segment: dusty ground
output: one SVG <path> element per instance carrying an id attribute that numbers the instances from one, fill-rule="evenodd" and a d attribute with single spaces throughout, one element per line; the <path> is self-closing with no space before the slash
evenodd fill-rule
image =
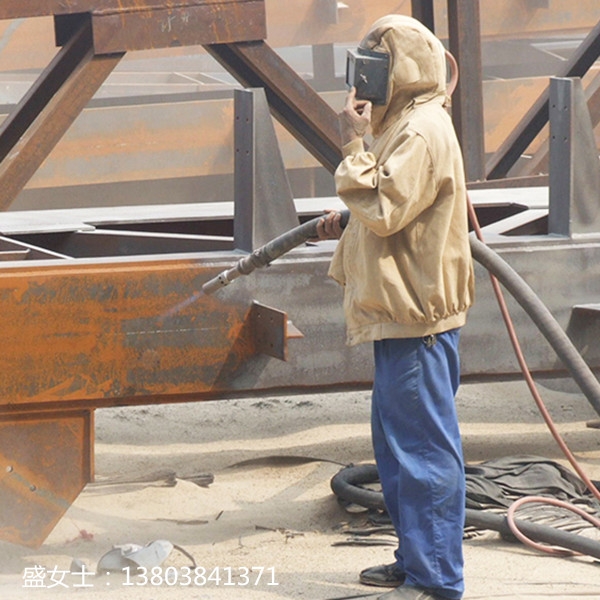
<path id="1" fill-rule="evenodd" d="M 0 598 L 78 598 L 134 599 L 224 599 L 275 600 L 291 598 L 323 600 L 377 596 L 377 590 L 357 584 L 357 572 L 366 566 L 390 561 L 392 546 L 359 546 L 333 545 L 347 539 L 342 524 L 361 525 L 365 517 L 344 512 L 330 491 L 329 481 L 342 464 L 372 462 L 369 432 L 369 392 L 359 391 L 316 395 L 274 397 L 97 411 L 96 469 L 98 482 L 86 488 L 40 549 L 32 550 L 0 542 Z M 465 541 L 467 600 L 492 599 L 600 598 L 600 566 L 589 558 L 555 558 L 500 539 L 494 532 Z M 464 384 L 459 393 L 458 405 L 467 461 L 476 461 L 514 454 L 534 454 L 556 459 L 561 458 L 522 382 L 510 383 Z M 115 545 L 130 543 L 144 544 L 157 539 L 168 540 L 185 549 L 206 572 L 206 582 L 200 570 L 189 575 L 190 558 L 174 549 L 154 579 L 71 576 L 71 559 L 80 558 L 92 572 L 101 556 Z M 590 476 L 600 480 L 600 430 L 586 428 L 586 421 L 598 418 L 580 394 L 541 389 L 560 430 Z M 36 564 L 46 570 L 45 588 L 25 588 L 24 574 Z M 130 483 L 139 478 L 156 479 L 159 470 L 177 473 L 177 485 L 168 487 L 161 481 Z M 205 488 L 189 480 L 190 476 L 213 473 L 215 481 Z"/>

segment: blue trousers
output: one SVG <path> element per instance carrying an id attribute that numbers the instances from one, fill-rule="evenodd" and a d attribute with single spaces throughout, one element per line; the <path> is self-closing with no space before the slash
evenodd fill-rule
<path id="1" fill-rule="evenodd" d="M 406 584 L 425 588 L 451 600 L 460 600 L 464 591 L 462 542 L 465 514 L 465 481 L 461 439 L 455 407 L 455 397 L 459 384 L 459 329 L 425 338 L 389 339 L 374 342 L 375 372 L 372 400 L 372 436 L 376 462 L 386 506 L 399 539 L 399 545 L 395 554 L 398 566 L 406 573 Z"/>

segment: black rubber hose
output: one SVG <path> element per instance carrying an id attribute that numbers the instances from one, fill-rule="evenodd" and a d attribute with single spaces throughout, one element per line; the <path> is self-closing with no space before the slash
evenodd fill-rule
<path id="1" fill-rule="evenodd" d="M 513 297 L 527 313 L 550 344 L 596 412 L 600 415 L 600 384 L 572 342 L 550 312 L 531 288 L 510 265 L 486 245 L 473 236 L 470 236 L 470 245 L 473 258 L 490 272 L 503 284 Z"/>
<path id="2" fill-rule="evenodd" d="M 504 285 L 515 299 L 524 309 L 550 344 L 596 412 L 600 415 L 600 384 L 571 341 L 549 311 L 525 281 L 496 253 L 471 234 L 470 241 L 472 256 Z M 309 239 L 317 237 L 317 225 L 323 217 L 319 216 L 285 233 L 240 259 L 237 264 L 205 283 L 202 287 L 203 293 L 210 294 L 227 285 L 240 276 L 249 274 L 258 268 L 264 267 Z M 350 213 L 345 209 L 342 213 L 341 225 L 346 226 Z"/>
<path id="3" fill-rule="evenodd" d="M 377 467 L 373 464 L 367 464 L 347 467 L 338 472 L 331 480 L 331 487 L 335 495 L 339 498 L 370 509 L 385 510 L 384 498 L 381 492 L 360 487 L 365 484 L 372 484 L 379 481 Z M 515 520 L 519 530 L 535 541 L 559 547 L 600 559 L 600 542 L 583 536 L 523 520 Z M 510 529 L 505 516 L 489 512 L 466 508 L 465 525 L 483 529 L 497 531 L 506 539 L 516 540 Z"/>
<path id="4" fill-rule="evenodd" d="M 223 272 L 203 285 L 201 290 L 206 294 L 211 294 L 230 283 L 242 275 L 248 275 L 256 269 L 264 267 L 296 247 L 310 239 L 317 237 L 317 225 L 324 216 L 318 216 L 281 235 L 239 260 L 235 266 Z M 340 226 L 345 227 L 351 214 L 347 209 L 341 212 Z"/>
<path id="5" fill-rule="evenodd" d="M 333 476 L 330 482 L 331 488 L 335 495 L 339 498 L 366 508 L 377 510 L 385 510 L 385 506 L 382 492 L 361 487 L 362 485 L 375 483 L 379 481 L 377 466 L 373 464 L 364 464 L 362 465 L 353 465 L 346 467 Z"/>

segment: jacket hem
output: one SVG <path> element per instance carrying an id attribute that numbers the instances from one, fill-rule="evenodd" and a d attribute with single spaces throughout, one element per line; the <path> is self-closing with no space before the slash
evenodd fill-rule
<path id="1" fill-rule="evenodd" d="M 385 339 L 399 339 L 421 337 L 441 333 L 464 326 L 466 322 L 466 311 L 430 323 L 426 322 L 404 323 L 391 322 L 385 323 L 377 323 L 349 330 L 347 334 L 347 345 L 352 346 L 362 343 L 375 341 Z"/>

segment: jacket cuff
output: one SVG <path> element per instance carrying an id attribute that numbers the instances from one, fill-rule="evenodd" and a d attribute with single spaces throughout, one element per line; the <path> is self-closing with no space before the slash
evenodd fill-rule
<path id="1" fill-rule="evenodd" d="M 344 158 L 359 153 L 361 153 L 365 151 L 364 147 L 363 138 L 358 137 L 353 140 L 342 146 L 342 153 Z"/>

